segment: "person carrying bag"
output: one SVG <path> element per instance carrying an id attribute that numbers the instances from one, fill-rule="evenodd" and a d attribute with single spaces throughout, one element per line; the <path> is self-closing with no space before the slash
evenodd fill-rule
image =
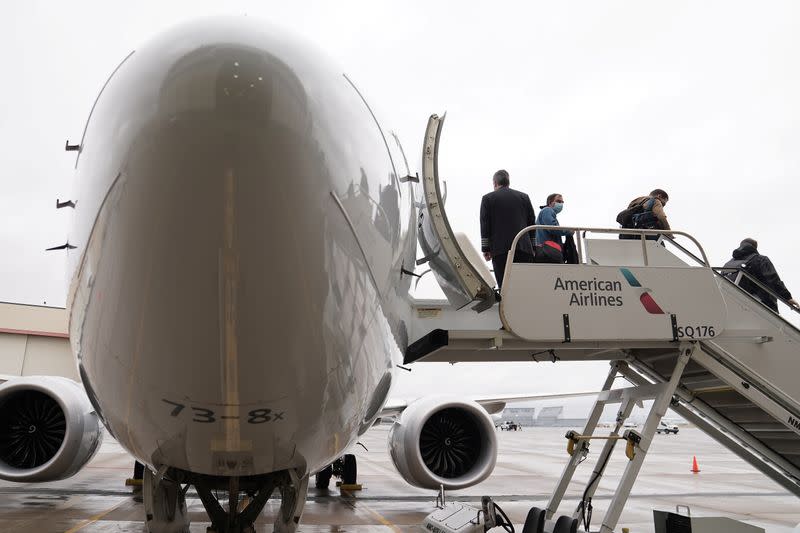
<path id="1" fill-rule="evenodd" d="M 627 208 L 623 210 L 618 214 L 616 219 L 622 228 L 631 229 L 651 229 L 670 230 L 670 226 L 667 220 L 664 208 L 669 199 L 668 193 L 661 189 L 655 189 L 647 196 L 639 197 L 633 200 L 629 203 Z M 632 239 L 639 238 L 635 235 L 625 234 L 620 234 L 619 239 Z M 654 240 L 658 238 L 657 234 L 645 237 L 650 240 Z"/>
<path id="2" fill-rule="evenodd" d="M 563 236 L 572 234 L 571 230 L 556 230 L 536 229 L 535 263 L 564 263 L 563 246 Z M 536 225 L 560 226 L 556 215 L 562 211 L 564 204 L 563 195 L 554 193 L 548 196 L 546 205 L 542 207 L 536 219 Z"/>

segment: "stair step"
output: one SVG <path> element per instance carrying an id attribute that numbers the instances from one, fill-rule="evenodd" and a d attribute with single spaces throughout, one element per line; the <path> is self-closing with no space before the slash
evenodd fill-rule
<path id="1" fill-rule="evenodd" d="M 647 363 L 651 366 L 661 361 L 670 361 L 673 365 L 677 355 L 676 351 L 672 350 L 668 351 L 658 351 L 654 350 L 645 352 L 640 350 L 636 352 L 636 356 L 639 360 Z"/>
<path id="2" fill-rule="evenodd" d="M 690 390 L 695 391 L 699 389 L 707 389 L 728 386 L 726 383 L 712 375 L 710 375 L 686 380 L 682 378 L 680 384 Z"/>
<path id="3" fill-rule="evenodd" d="M 750 404 L 745 406 L 723 406 L 716 408 L 718 412 L 733 422 L 740 425 L 747 423 L 774 422 L 774 418 L 763 410 Z"/>
<path id="4" fill-rule="evenodd" d="M 734 390 L 728 388 L 726 389 L 721 389 L 700 391 L 696 391 L 699 398 L 715 408 L 734 407 L 745 407 L 750 406 L 760 410 L 761 409 L 753 404 L 751 400 L 743 396 Z"/>
<path id="5" fill-rule="evenodd" d="M 697 363 L 693 361 L 690 361 L 685 368 L 681 375 L 681 380 L 708 376 L 715 377 L 708 370 Z M 673 357 L 672 360 L 659 361 L 651 367 L 660 375 L 663 376 L 666 380 L 670 379 L 675 366 L 676 357 Z"/>
<path id="6" fill-rule="evenodd" d="M 776 428 L 762 428 L 762 429 L 750 432 L 760 440 L 764 441 L 768 440 L 773 441 L 782 440 L 796 442 L 800 447 L 800 436 L 787 428 L 783 432 Z"/>
<path id="7" fill-rule="evenodd" d="M 782 455 L 787 456 L 794 456 L 800 459 L 800 442 L 796 441 L 789 441 L 782 439 L 759 439 L 765 444 Z M 795 459 L 790 459 L 794 462 Z"/>
<path id="8" fill-rule="evenodd" d="M 755 437 L 760 438 L 760 435 L 770 432 L 779 432 L 786 431 L 793 433 L 784 425 L 779 422 L 774 421 L 774 419 L 768 422 L 742 422 L 738 424 L 741 428 L 750 433 L 752 433 Z"/>

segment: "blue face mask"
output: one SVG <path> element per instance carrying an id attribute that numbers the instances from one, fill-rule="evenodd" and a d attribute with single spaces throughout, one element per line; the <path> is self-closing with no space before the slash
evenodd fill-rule
<path id="1" fill-rule="evenodd" d="M 562 203 L 556 202 L 553 207 L 554 212 L 557 214 L 561 212 L 563 208 L 564 204 Z"/>

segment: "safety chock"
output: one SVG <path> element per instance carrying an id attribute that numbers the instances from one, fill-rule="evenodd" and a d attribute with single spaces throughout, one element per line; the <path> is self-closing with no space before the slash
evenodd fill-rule
<path id="1" fill-rule="evenodd" d="M 140 479 L 129 478 L 125 480 L 125 486 L 129 486 L 140 487 L 143 485 L 143 481 L 144 480 Z"/>
<path id="2" fill-rule="evenodd" d="M 360 484 L 349 484 L 337 483 L 337 485 L 340 489 L 341 490 L 350 492 L 363 490 L 362 489 L 362 485 Z"/>

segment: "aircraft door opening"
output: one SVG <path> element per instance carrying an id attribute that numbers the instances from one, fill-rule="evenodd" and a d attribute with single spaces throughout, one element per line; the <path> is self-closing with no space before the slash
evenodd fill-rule
<path id="1" fill-rule="evenodd" d="M 482 274 L 474 261 L 480 261 L 479 255 L 472 250 L 469 241 L 453 232 L 447 218 L 438 175 L 438 155 L 439 141 L 444 118 L 434 114 L 429 118 L 423 147 L 422 164 L 423 201 L 419 213 L 419 227 L 418 238 L 424 257 L 417 261 L 418 265 L 428 262 L 438 282 L 449 302 L 456 308 L 461 308 L 477 300 L 474 310 L 480 312 L 491 308 L 496 300 L 493 282 L 486 268 Z M 466 254 L 464 248 L 471 252 Z"/>

